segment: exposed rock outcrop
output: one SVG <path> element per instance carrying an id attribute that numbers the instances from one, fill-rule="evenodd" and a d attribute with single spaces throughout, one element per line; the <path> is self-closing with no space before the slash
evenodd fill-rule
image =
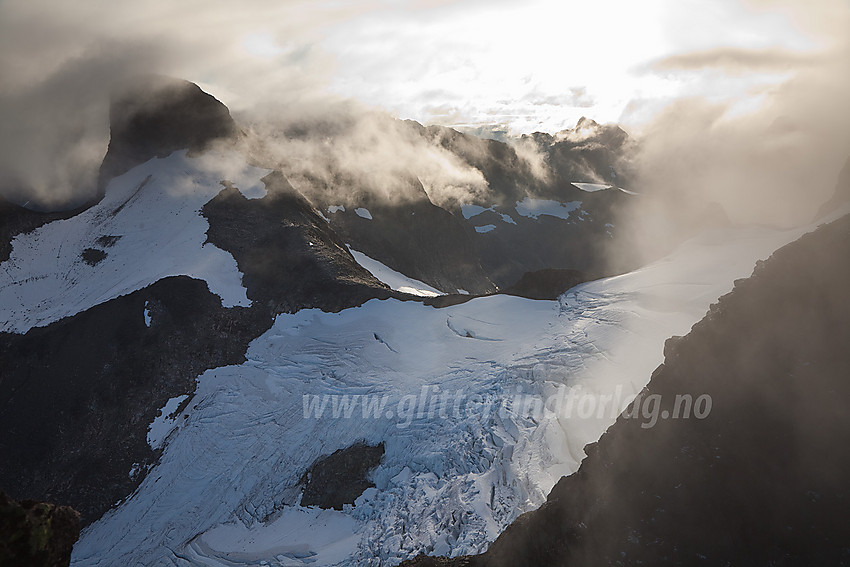
<path id="1" fill-rule="evenodd" d="M 228 187 L 203 207 L 202 214 L 209 220 L 208 241 L 231 253 L 237 261 L 249 298 L 273 315 L 285 312 L 293 312 L 306 307 L 317 307 L 327 311 L 336 311 L 359 304 L 376 297 L 385 299 L 394 293 L 356 262 L 341 239 L 315 211 L 307 200 L 293 188 L 282 174 L 274 171 L 263 179 L 268 193 L 264 198 L 248 200 L 234 187 Z"/>
<path id="2" fill-rule="evenodd" d="M 100 169 L 98 188 L 101 196 L 109 180 L 154 157 L 164 157 L 178 149 L 200 150 L 214 140 L 232 138 L 237 135 L 238 129 L 226 106 L 191 82 L 158 75 L 146 75 L 132 80 L 113 96 L 110 109 L 110 144 Z"/>
<path id="3" fill-rule="evenodd" d="M 368 475 L 380 462 L 385 450 L 384 443 L 374 446 L 360 442 L 343 449 L 337 450 L 332 454 L 318 460 L 305 472 L 301 480 L 304 486 L 301 502 L 301 506 L 316 506 L 320 508 L 341 510 L 345 504 L 352 504 L 366 489 L 374 486 Z"/>

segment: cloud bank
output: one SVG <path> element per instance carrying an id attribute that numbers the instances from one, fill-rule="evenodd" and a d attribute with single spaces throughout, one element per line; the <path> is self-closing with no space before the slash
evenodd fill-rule
<path id="1" fill-rule="evenodd" d="M 44 0 L 5 0 L 0 9 L 0 191 L 22 202 L 31 198 L 47 206 L 66 205 L 93 195 L 95 173 L 108 144 L 108 94 L 116 82 L 138 73 L 159 73 L 192 80 L 230 106 L 237 120 L 269 135 L 259 124 L 266 122 L 281 131 L 339 123 L 334 140 L 324 140 L 320 134 L 275 140 L 279 150 L 289 153 L 293 169 L 314 173 L 334 159 L 355 177 L 374 173 L 379 185 L 389 190 L 389 180 L 401 172 L 418 176 L 437 200 L 483 190 L 480 174 L 438 149 L 420 146 L 376 107 L 400 116 L 460 124 L 503 138 L 518 128 L 553 130 L 584 115 L 610 122 L 612 108 L 633 134 L 644 140 L 632 158 L 641 190 L 658 196 L 657 203 L 717 201 L 733 220 L 786 223 L 810 214 L 846 154 L 847 28 L 849 6 L 841 0 L 818 0 L 803 6 L 790 0 L 721 0 L 651 0 L 638 6 L 624 0 L 605 0 L 594 4 L 537 0 L 522 8 L 511 2 L 432 0 L 405 1 L 361 0 L 346 2 L 249 0 L 236 7 L 220 0 L 123 4 L 94 0 L 58 4 Z"/>

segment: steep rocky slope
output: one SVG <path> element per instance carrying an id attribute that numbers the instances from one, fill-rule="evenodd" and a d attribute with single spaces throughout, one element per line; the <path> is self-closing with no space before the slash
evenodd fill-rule
<path id="1" fill-rule="evenodd" d="M 769 260 L 758 265 L 752 277 L 738 282 L 684 338 L 670 339 L 665 349 L 665 361 L 654 373 L 639 406 L 636 402 L 596 443 L 585 448 L 588 455 L 578 472 L 559 481 L 542 507 L 519 518 L 482 555 L 451 559 L 418 558 L 403 565 L 571 566 L 655 564 L 842 565 L 850 562 L 847 475 L 850 470 L 850 420 L 844 404 L 850 395 L 850 299 L 850 217 L 844 217 L 777 251 Z M 710 395 L 710 411 L 701 418 L 665 419 L 675 413 L 676 396 L 689 394 L 694 399 Z M 628 417 L 637 405 L 639 418 Z"/>
<path id="2" fill-rule="evenodd" d="M 294 182 L 328 219 L 331 227 L 353 248 L 406 275 L 446 292 L 488 293 L 514 284 L 527 272 L 549 269 L 576 269 L 595 277 L 636 267 L 625 263 L 610 267 L 608 247 L 622 240 L 617 224 L 618 209 L 629 205 L 636 197 L 617 188 L 628 176 L 611 177 L 627 150 L 627 135 L 616 126 L 601 126 L 585 119 L 575 131 L 564 131 L 556 137 L 542 135 L 522 141 L 522 149 L 500 141 L 481 139 L 444 126 L 425 126 L 413 121 L 382 123 L 381 144 L 389 140 L 402 145 L 402 150 L 424 155 L 420 161 L 446 160 L 445 169 L 461 171 L 478 181 L 473 191 L 458 179 L 459 187 L 434 185 L 426 180 L 429 169 L 402 156 L 396 169 L 391 157 L 370 156 L 367 149 L 344 146 L 357 131 L 357 125 L 336 124 L 314 132 L 304 126 L 275 133 L 285 141 L 283 147 L 307 145 L 316 153 L 310 157 L 323 166 L 307 169 L 296 159 L 263 146 L 264 163 L 293 175 Z M 375 172 L 363 172 L 333 153 L 337 145 L 366 159 L 377 160 Z M 374 143 L 371 138 L 363 138 L 362 144 Z"/>

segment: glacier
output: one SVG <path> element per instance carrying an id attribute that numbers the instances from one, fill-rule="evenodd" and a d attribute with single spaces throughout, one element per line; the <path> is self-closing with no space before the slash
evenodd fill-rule
<path id="1" fill-rule="evenodd" d="M 244 364 L 211 369 L 198 377 L 197 388 L 186 409 L 173 419 L 159 463 L 151 469 L 137 491 L 84 531 L 72 557 L 72 565 L 393 565 L 420 552 L 449 555 L 481 552 L 518 515 L 540 505 L 559 478 L 578 469 L 586 444 L 597 440 L 617 414 L 585 416 L 556 414 L 527 415 L 508 404 L 494 410 L 486 400 L 506 401 L 521 395 L 545 399 L 565 386 L 598 399 L 639 393 L 663 358 L 663 342 L 672 335 L 683 335 L 737 279 L 749 276 L 756 262 L 807 231 L 744 228 L 708 231 L 683 244 L 668 256 L 631 273 L 579 285 L 552 302 L 499 295 L 478 298 L 440 310 L 414 301 L 377 300 L 333 314 L 311 309 L 278 316 L 270 329 L 251 343 Z M 316 459 L 360 441 L 385 444 L 385 456 L 371 475 L 375 485 L 342 511 L 300 507 L 298 480 Z M 379 411 L 326 412 L 320 417 L 306 411 L 309 400 L 332 400 L 389 400 Z M 430 405 L 411 413 L 403 401 L 419 401 L 425 391 L 433 401 L 440 393 L 465 394 L 464 411 L 433 411 Z"/>

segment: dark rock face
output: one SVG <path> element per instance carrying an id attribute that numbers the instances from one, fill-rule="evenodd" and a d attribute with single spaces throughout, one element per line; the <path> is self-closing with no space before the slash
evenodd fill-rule
<path id="1" fill-rule="evenodd" d="M 553 175 L 543 180 L 512 146 L 502 142 L 477 138 L 446 127 L 421 125 L 408 120 L 403 125 L 413 135 L 451 153 L 483 175 L 489 189 L 473 203 L 433 203 L 416 177 L 397 183 L 391 199 L 371 189 L 365 181 L 334 174 L 335 187 L 326 187 L 326 181 L 311 180 L 311 197 L 323 212 L 330 206 L 344 205 L 345 211 L 327 213 L 332 227 L 349 245 L 395 270 L 449 293 L 462 289 L 474 294 L 485 294 L 514 284 L 524 273 L 547 269 L 572 269 L 592 273 L 624 270 L 635 266 L 628 264 L 609 266 L 607 250 L 618 234 L 613 225 L 617 205 L 634 198 L 616 189 L 591 193 L 575 188 L 570 182 L 607 179 L 619 161 L 628 136 L 617 127 L 596 125 L 593 135 L 579 143 L 541 134 L 533 141 Z M 581 201 L 581 209 L 568 219 L 544 215 L 532 219 L 517 213 L 516 204 L 528 197 L 564 202 Z M 477 205 L 488 210 L 468 219 L 464 217 L 460 204 Z M 369 209 L 372 219 L 363 219 L 353 211 L 357 206 Z M 482 233 L 475 229 L 492 224 L 496 229 Z M 339 192 L 339 186 L 351 189 Z"/>
<path id="2" fill-rule="evenodd" d="M 628 188 L 630 181 L 628 172 L 621 169 L 620 152 L 628 141 L 628 135 L 616 125 L 601 125 L 583 116 L 574 129 L 561 132 L 553 137 L 538 135 L 537 140 L 548 153 L 549 161 L 558 178 L 568 181 L 574 181 L 591 176 L 603 182 Z"/>
<path id="3" fill-rule="evenodd" d="M 485 200 L 474 204 L 494 208 L 464 221 L 468 227 L 493 224 L 497 228 L 489 232 L 472 234 L 485 273 L 500 289 L 512 285 L 527 272 L 549 269 L 573 269 L 587 272 L 622 271 L 635 267 L 630 264 L 609 267 L 607 249 L 618 233 L 613 228 L 617 206 L 624 206 L 632 197 L 615 189 L 590 193 L 574 187 L 572 182 L 601 180 L 612 186 L 630 182 L 628 176 L 618 168 L 629 136 L 616 126 L 602 126 L 584 118 L 575 129 L 585 128 L 585 121 L 595 125 L 582 141 L 571 141 L 572 130 L 554 136 L 540 133 L 524 138 L 522 142 L 533 144 L 549 171 L 548 179 L 537 176 L 511 145 L 493 140 L 483 140 L 438 125 L 422 128 L 422 135 L 445 148 L 482 173 L 490 189 Z M 569 220 L 543 215 L 534 220 L 517 214 L 515 205 L 527 197 L 564 202 L 581 201 L 581 211 Z M 450 211 L 460 218 L 460 207 Z M 506 222 L 502 214 L 511 217 L 512 221 Z"/>
<path id="4" fill-rule="evenodd" d="M 303 495 L 301 501 L 301 506 L 316 506 L 320 508 L 341 510 L 344 504 L 352 504 L 366 489 L 375 486 L 368 478 L 369 472 L 378 466 L 385 450 L 383 442 L 375 447 L 361 442 L 344 449 L 337 450 L 332 454 L 317 461 L 306 471 L 301 480 L 304 485 Z"/>
<path id="5" fill-rule="evenodd" d="M 571 288 L 581 283 L 595 279 L 582 272 L 576 270 L 546 269 L 538 271 L 525 273 L 519 281 L 509 288 L 502 290 L 503 293 L 532 299 L 547 300 L 554 300 Z"/>
<path id="6" fill-rule="evenodd" d="M 615 565 L 845 565 L 850 563 L 850 492 L 846 489 L 850 463 L 850 416 L 844 407 L 850 395 L 850 298 L 850 217 L 845 217 L 779 250 L 717 303 L 686 337 L 667 342 L 665 363 L 654 372 L 644 396 L 660 395 L 656 424 L 648 428 L 646 419 L 628 418 L 628 410 L 588 451 L 578 472 L 559 481 L 542 507 L 517 519 L 482 556 L 437 562 L 422 557 L 405 565 L 570 566 Z M 677 395 L 711 396 L 711 411 L 701 419 L 664 419 L 662 411 L 674 412 Z"/>
<path id="7" fill-rule="evenodd" d="M 110 123 L 111 135 L 108 151 L 101 166 L 98 188 L 102 195 L 109 180 L 154 157 L 163 157 L 176 150 L 184 149 L 199 150 L 214 140 L 235 137 L 238 131 L 226 106 L 194 84 L 187 81 L 152 75 L 138 78 L 113 97 L 110 112 Z"/>
<path id="8" fill-rule="evenodd" d="M 13 496 L 67 502 L 81 512 L 84 525 L 95 520 L 116 502 L 134 490 L 145 474 L 130 475 L 131 468 L 143 472 L 158 456 L 146 443 L 147 428 L 170 397 L 194 392 L 196 376 L 211 367 L 242 363 L 247 344 L 272 324 L 270 315 L 258 309 L 223 308 L 219 298 L 208 291 L 206 283 L 183 276 L 165 279 L 137 292 L 112 300 L 77 315 L 20 335 L 0 333 L 0 455 L 0 485 Z M 144 318 L 146 304 L 152 318 L 148 328 Z"/>
<path id="9" fill-rule="evenodd" d="M 364 203 L 373 218 L 369 220 L 358 216 L 351 204 L 345 211 L 330 215 L 331 227 L 355 249 L 414 279 L 421 281 L 443 291 L 452 292 L 462 289 L 475 294 L 493 293 L 496 288 L 482 267 L 472 229 L 448 211 L 431 203 L 418 181 L 421 197 L 394 204 L 378 202 Z"/>
<path id="10" fill-rule="evenodd" d="M 272 315 L 284 312 L 293 312 L 306 307 L 317 307 L 327 311 L 336 311 L 361 304 L 369 299 L 390 297 L 394 293 L 353 260 L 344 243 L 315 211 L 307 200 L 293 188 L 279 172 L 274 172 L 263 179 L 268 193 L 263 199 L 248 200 L 233 186 L 228 187 L 203 207 L 202 213 L 209 220 L 208 241 L 231 253 L 237 261 L 249 299 L 261 305 Z"/>
<path id="11" fill-rule="evenodd" d="M 14 502 L 0 490 L 0 567 L 61 567 L 69 565 L 72 549 L 79 536 L 80 530 L 79 514 L 70 507 L 30 501 Z"/>

